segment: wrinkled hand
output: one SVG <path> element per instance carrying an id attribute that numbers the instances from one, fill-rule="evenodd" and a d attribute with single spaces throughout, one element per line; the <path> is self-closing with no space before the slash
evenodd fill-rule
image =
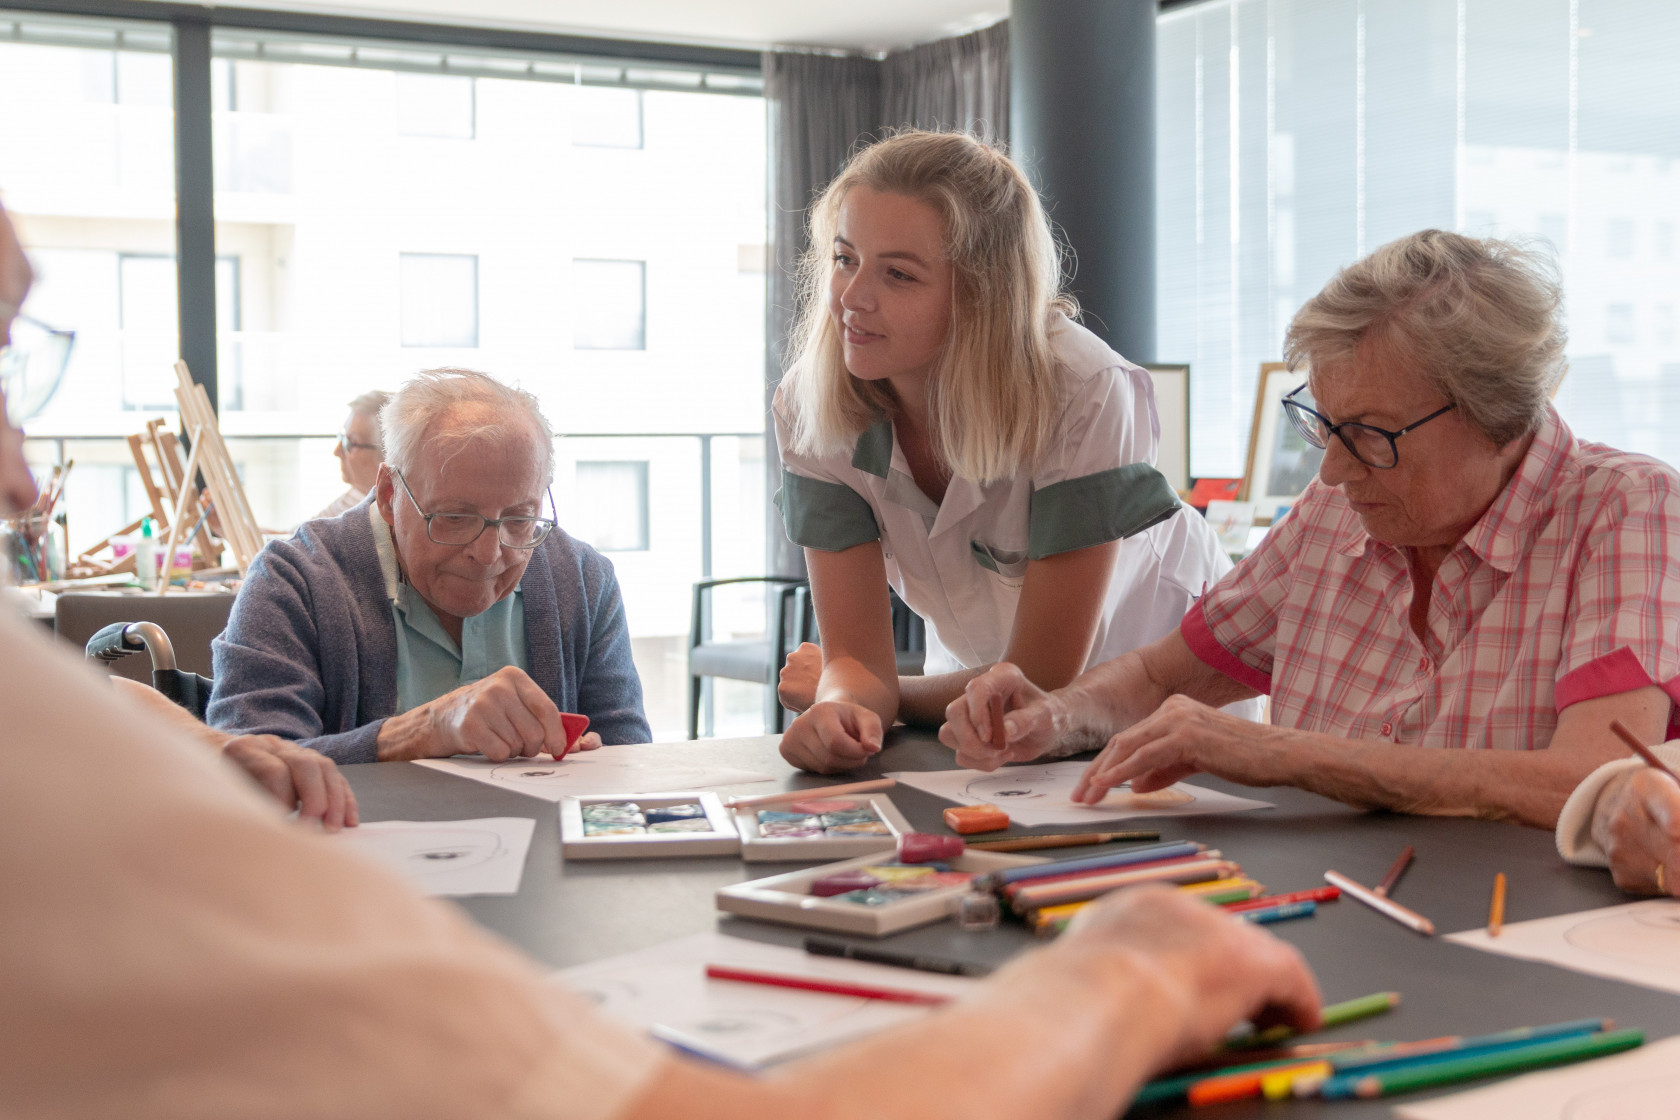
<path id="1" fill-rule="evenodd" d="M 1680 898 L 1680 784 L 1655 769 L 1645 768 L 1633 772 L 1616 786 L 1600 811 L 1610 813 L 1606 850 L 1615 883 L 1624 890 L 1649 894 L 1666 892 Z M 1664 869 L 1659 886 L 1657 867 Z"/>
<path id="2" fill-rule="evenodd" d="M 777 692 L 780 703 L 789 710 L 802 713 L 813 705 L 823 666 L 822 647 L 806 641 L 789 654 L 780 672 Z"/>
<path id="3" fill-rule="evenodd" d="M 481 754 L 495 763 L 518 757 L 533 757 L 545 751 L 560 759 L 567 751 L 567 739 L 557 706 L 523 670 L 509 665 L 479 681 L 466 685 L 422 706 L 426 733 L 418 743 L 399 753 L 407 757 L 445 757 L 457 754 Z"/>
<path id="4" fill-rule="evenodd" d="M 222 748 L 223 756 L 238 765 L 287 809 L 297 808 L 300 820 L 319 821 L 324 830 L 335 833 L 344 827 L 355 827 L 359 822 L 356 800 L 347 780 L 332 761 L 316 751 L 301 747 L 273 735 L 247 735 L 229 738 Z"/>
<path id="5" fill-rule="evenodd" d="M 825 701 L 814 705 L 795 719 L 782 737 L 780 751 L 785 760 L 802 769 L 825 774 L 842 772 L 858 768 L 880 751 L 883 739 L 882 721 L 875 712 L 863 706 L 844 701 Z"/>
<path id="6" fill-rule="evenodd" d="M 1162 985 L 1168 998 L 1164 1005 L 1177 1014 L 1152 1021 L 1170 1040 L 1164 1069 L 1204 1056 L 1221 1044 L 1230 1028 L 1246 1020 L 1260 1027 L 1283 1023 L 1302 1031 L 1317 1027 L 1321 1000 L 1316 981 L 1296 950 L 1260 928 L 1167 887 L 1148 887 L 1119 891 L 1082 910 L 1051 952 L 1112 952 L 1118 948 L 1137 953 L 1151 980 Z"/>
<path id="7" fill-rule="evenodd" d="M 1164 789 L 1196 772 L 1205 772 L 1247 785 L 1278 784 L 1261 766 L 1263 758 L 1245 747 L 1257 747 L 1277 730 L 1227 713 L 1181 695 L 1171 696 L 1145 720 L 1113 736 L 1084 772 L 1070 797 L 1073 801 L 1096 805 L 1115 786 L 1130 782 L 1132 790 L 1141 793 Z"/>
<path id="8" fill-rule="evenodd" d="M 572 751 L 586 751 L 598 749 L 604 745 L 598 733 L 591 731 L 581 735 L 572 747 Z"/>
<path id="9" fill-rule="evenodd" d="M 991 772 L 1006 763 L 1033 760 L 1056 746 L 1065 728 L 1066 719 L 1057 698 L 1034 685 L 1016 665 L 1001 661 L 969 681 L 963 694 L 946 707 L 946 721 L 937 733 L 941 742 L 955 751 L 959 766 Z M 995 742 L 993 700 L 1000 700 L 1005 714 L 1003 743 Z"/>

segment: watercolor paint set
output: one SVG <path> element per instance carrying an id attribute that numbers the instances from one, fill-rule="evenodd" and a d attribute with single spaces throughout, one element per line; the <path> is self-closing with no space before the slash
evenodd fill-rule
<path id="1" fill-rule="evenodd" d="M 562 856 L 566 859 L 653 858 L 737 854 L 741 839 L 731 814 L 713 792 L 675 792 L 656 795 L 630 795 L 618 794 L 566 797 L 559 805 Z"/>
<path id="2" fill-rule="evenodd" d="M 955 914 L 977 875 L 1043 862 L 1034 857 L 975 851 L 969 851 L 948 862 L 905 864 L 888 851 L 719 888 L 714 898 L 718 910 L 771 922 L 877 937 L 936 922 Z"/>
<path id="3" fill-rule="evenodd" d="M 857 857 L 896 849 L 902 837 L 914 830 L 885 794 L 837 798 L 814 797 L 767 806 L 742 805 L 733 811 L 740 837 L 742 859 L 749 862 L 807 862 Z"/>

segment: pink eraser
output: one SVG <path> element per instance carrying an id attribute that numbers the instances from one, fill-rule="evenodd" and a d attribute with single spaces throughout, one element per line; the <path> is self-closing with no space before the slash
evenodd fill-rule
<path id="1" fill-rule="evenodd" d="M 917 833 L 908 833 L 901 838 L 898 855 L 901 862 L 908 864 L 950 860 L 961 856 L 966 848 L 964 842 L 960 837 Z"/>

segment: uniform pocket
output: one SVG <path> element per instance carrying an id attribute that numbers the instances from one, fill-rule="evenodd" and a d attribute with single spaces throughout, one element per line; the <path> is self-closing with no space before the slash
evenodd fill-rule
<path id="1" fill-rule="evenodd" d="M 1006 579 L 1017 580 L 1023 578 L 1028 561 L 1028 554 L 1025 549 L 1011 550 L 991 546 L 975 539 L 971 544 L 972 556 L 980 566 Z"/>

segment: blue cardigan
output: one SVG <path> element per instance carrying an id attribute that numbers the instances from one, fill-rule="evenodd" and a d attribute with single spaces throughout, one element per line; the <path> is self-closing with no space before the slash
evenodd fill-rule
<path id="1" fill-rule="evenodd" d="M 377 735 L 384 719 L 396 713 L 396 634 L 366 502 L 337 518 L 307 522 L 288 540 L 270 542 L 252 563 L 223 634 L 212 643 L 214 687 L 206 718 L 213 727 L 237 733 L 271 733 L 317 750 L 341 763 L 375 762 Z M 534 551 L 521 581 L 529 674 L 561 710 L 586 714 L 605 745 L 650 741 L 619 588 L 609 560 L 556 528 Z"/>

